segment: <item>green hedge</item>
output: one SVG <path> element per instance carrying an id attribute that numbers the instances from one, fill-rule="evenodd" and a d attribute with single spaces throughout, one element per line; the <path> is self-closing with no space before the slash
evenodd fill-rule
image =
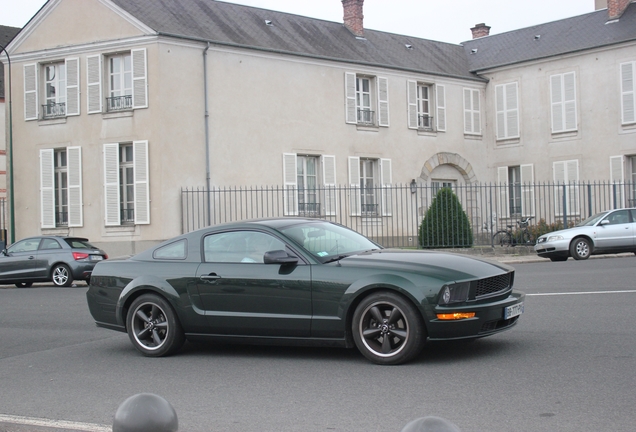
<path id="1" fill-rule="evenodd" d="M 464 211 L 458 199 L 451 188 L 442 188 L 437 193 L 425 215 L 419 229 L 419 237 L 420 245 L 424 248 L 471 247 L 473 244 L 473 235 L 471 225 L 468 217 Z"/>

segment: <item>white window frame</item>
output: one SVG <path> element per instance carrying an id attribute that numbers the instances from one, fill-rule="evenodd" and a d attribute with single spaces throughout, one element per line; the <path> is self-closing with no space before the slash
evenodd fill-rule
<path id="1" fill-rule="evenodd" d="M 621 124 L 624 125 L 632 124 L 636 123 L 636 95 L 635 91 L 636 71 L 636 62 L 628 62 L 620 64 L 621 103 Z"/>
<path id="2" fill-rule="evenodd" d="M 296 216 L 300 214 L 299 208 L 297 171 L 298 157 L 316 157 L 318 161 L 317 173 L 321 174 L 317 179 L 317 185 L 322 185 L 317 187 L 317 199 L 321 207 L 320 213 L 326 215 L 336 215 L 337 211 L 336 169 L 335 162 L 336 164 L 335 155 L 302 155 L 295 153 L 283 153 L 283 178 L 284 182 L 283 199 L 283 211 L 285 216 Z"/>
<path id="3" fill-rule="evenodd" d="M 519 95 L 517 82 L 504 84 L 495 86 L 496 122 L 496 128 L 497 140 L 515 139 L 520 137 L 519 112 Z"/>
<path id="4" fill-rule="evenodd" d="M 569 73 L 558 74 L 550 76 L 550 89 L 551 107 L 552 133 L 570 132 L 578 130 L 577 121 L 576 75 L 574 71 Z"/>
<path id="5" fill-rule="evenodd" d="M 56 102 L 63 100 L 65 104 L 65 114 L 58 117 L 67 117 L 80 115 L 80 83 L 79 58 L 68 58 L 53 62 L 24 64 L 23 69 L 24 75 L 23 79 L 24 91 L 24 117 L 25 121 L 34 120 L 38 120 L 40 113 L 39 100 L 47 101 L 45 75 L 43 69 L 53 64 L 58 65 L 64 64 L 66 77 L 64 94 L 56 98 Z M 42 75 L 42 82 L 39 81 Z"/>
<path id="6" fill-rule="evenodd" d="M 355 124 L 363 126 L 382 127 L 389 127 L 389 97 L 388 78 L 384 77 L 364 74 L 358 74 L 351 72 L 345 72 L 345 121 L 349 124 Z M 358 110 L 366 110 L 375 113 L 373 120 L 369 122 L 359 121 Z M 358 84 L 364 81 L 368 81 L 368 92 L 362 93 Z M 363 104 L 360 101 L 366 93 L 369 98 L 369 104 Z"/>
<path id="7" fill-rule="evenodd" d="M 463 88 L 464 102 L 464 133 L 472 135 L 481 135 L 481 112 L 480 108 L 481 104 L 481 92 L 479 89 Z"/>
<path id="8" fill-rule="evenodd" d="M 68 202 L 68 227 L 83 227 L 82 177 L 82 168 L 81 147 L 75 146 L 73 147 L 66 147 L 67 156 Z M 41 229 L 56 228 L 55 215 L 56 208 L 55 203 L 55 179 L 54 156 L 55 149 L 40 149 L 40 196 L 41 218 Z"/>
<path id="9" fill-rule="evenodd" d="M 378 159 L 355 157 L 348 157 L 349 173 L 350 195 L 349 204 L 350 202 L 350 215 L 355 216 L 378 217 L 392 215 L 392 172 L 391 159 L 383 158 Z M 361 168 L 361 160 L 373 160 L 375 169 L 373 179 L 374 187 L 374 191 L 379 192 L 374 194 L 374 201 L 377 200 L 378 210 L 376 214 L 367 214 L 363 215 L 362 209 Z"/>
<path id="10" fill-rule="evenodd" d="M 533 164 L 522 164 L 518 165 L 504 166 L 497 167 L 498 187 L 499 187 L 498 198 L 498 209 L 499 213 L 502 218 L 507 218 L 511 217 L 510 210 L 509 176 L 510 168 L 519 167 L 519 175 L 521 207 L 521 217 L 526 217 L 535 216 L 535 197 L 534 174 L 534 169 Z"/>
<path id="11" fill-rule="evenodd" d="M 579 188 L 579 160 L 569 160 L 553 162 L 553 177 L 555 185 L 555 212 L 556 216 L 563 216 L 564 212 L 563 205 L 563 193 L 565 184 L 565 199 L 568 210 L 568 216 L 575 216 L 580 215 Z"/>
<path id="12" fill-rule="evenodd" d="M 121 226 L 120 203 L 119 148 L 122 143 L 109 143 L 103 145 L 104 159 L 104 174 L 105 226 Z M 133 156 L 135 205 L 134 212 L 134 225 L 143 225 L 150 224 L 150 212 L 148 146 L 148 141 L 145 140 L 141 141 L 133 141 Z"/>

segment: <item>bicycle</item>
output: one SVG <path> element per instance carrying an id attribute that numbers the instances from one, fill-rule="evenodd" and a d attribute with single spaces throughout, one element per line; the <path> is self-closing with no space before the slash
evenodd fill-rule
<path id="1" fill-rule="evenodd" d="M 519 245 L 534 245 L 534 241 L 532 235 L 528 229 L 530 221 L 534 217 L 527 217 L 524 219 L 516 221 L 520 231 L 513 231 L 514 225 L 507 225 L 507 229 L 498 231 L 492 236 L 492 245 L 495 246 L 507 247 Z"/>

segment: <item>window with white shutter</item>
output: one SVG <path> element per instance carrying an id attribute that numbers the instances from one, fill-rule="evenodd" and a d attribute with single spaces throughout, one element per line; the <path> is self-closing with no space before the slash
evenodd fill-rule
<path id="1" fill-rule="evenodd" d="M 67 168 L 68 176 L 68 227 L 79 227 L 83 226 L 83 212 L 82 189 L 82 170 L 81 147 L 68 147 L 66 150 L 68 166 Z"/>
<path id="2" fill-rule="evenodd" d="M 573 131 L 577 130 L 576 84 L 574 71 L 566 74 L 551 75 L 550 80 L 551 103 L 552 123 L 552 132 L 555 133 Z"/>
<path id="3" fill-rule="evenodd" d="M 520 166 L 521 199 L 521 215 L 524 217 L 535 216 L 535 198 L 534 175 L 534 171 L 533 164 L 525 164 Z"/>
<path id="4" fill-rule="evenodd" d="M 517 82 L 500 85 L 496 85 L 495 90 L 496 118 L 496 125 L 497 139 L 499 140 L 515 138 L 519 138 L 519 114 L 518 91 Z"/>
<path id="5" fill-rule="evenodd" d="M 437 112 L 437 131 L 446 131 L 446 105 L 445 90 L 445 86 L 441 85 L 436 85 L 436 98 L 437 104 L 436 108 Z"/>
<path id="6" fill-rule="evenodd" d="M 480 91 L 476 89 L 463 88 L 464 98 L 464 132 L 467 134 L 472 134 L 477 135 L 481 134 L 481 124 L 480 101 Z"/>
<path id="7" fill-rule="evenodd" d="M 297 155 L 294 153 L 283 153 L 283 167 L 284 189 L 283 193 L 284 199 L 284 215 L 289 216 L 294 216 L 298 215 L 298 204 L 297 171 Z"/>
<path id="8" fill-rule="evenodd" d="M 37 64 L 28 64 L 23 66 L 24 74 L 24 116 L 25 120 L 37 120 L 38 116 L 38 90 L 37 83 L 38 81 Z"/>
<path id="9" fill-rule="evenodd" d="M 628 62 L 620 65 L 621 93 L 621 118 L 622 124 L 630 124 L 636 122 L 636 107 L 635 84 L 634 84 L 636 76 L 636 62 Z"/>
<path id="10" fill-rule="evenodd" d="M 75 116 L 80 114 L 80 74 L 79 65 L 80 63 L 79 58 L 70 58 L 65 60 L 66 72 L 66 116 Z"/>
<path id="11" fill-rule="evenodd" d="M 391 159 L 380 159 L 380 182 L 382 214 L 384 216 L 392 216 L 392 211 L 393 192 L 392 183 L 392 176 Z"/>
<path id="12" fill-rule="evenodd" d="M 40 186 L 41 220 L 41 228 L 55 228 L 55 190 L 54 149 L 42 149 L 40 152 Z"/>
<path id="13" fill-rule="evenodd" d="M 610 157 L 610 180 L 612 185 L 613 191 L 612 195 L 615 199 L 615 208 L 620 208 L 625 207 L 625 183 L 624 164 L 625 157 L 622 155 Z"/>
<path id="14" fill-rule="evenodd" d="M 102 59 L 101 55 L 93 55 L 91 56 L 87 56 L 86 62 L 87 72 L 87 111 L 89 114 L 102 112 Z"/>
<path id="15" fill-rule="evenodd" d="M 337 214 L 337 195 L 338 197 L 336 186 L 337 181 L 336 178 L 336 173 L 335 156 L 331 155 L 324 155 L 320 158 L 322 162 L 323 182 L 325 194 L 324 205 L 324 211 L 325 215 L 332 216 Z"/>
<path id="16" fill-rule="evenodd" d="M 578 160 L 570 160 L 568 161 L 559 161 L 553 163 L 553 177 L 555 184 L 555 212 L 557 216 L 563 216 L 564 212 L 568 215 L 580 215 L 579 198 L 579 186 L 578 181 L 579 175 Z"/>
<path id="17" fill-rule="evenodd" d="M 408 113 L 408 127 L 411 129 L 416 129 L 424 131 L 434 131 L 433 114 L 434 110 L 433 91 L 433 86 L 430 84 L 422 83 L 412 80 L 407 80 L 407 87 Z"/>
<path id="18" fill-rule="evenodd" d="M 119 143 L 113 143 L 111 144 L 104 144 L 104 186 L 105 208 L 105 226 L 117 226 L 121 225 L 120 206 L 119 164 Z"/>
<path id="19" fill-rule="evenodd" d="M 353 216 L 361 216 L 360 187 L 360 157 L 348 157 L 349 174 L 350 196 L 349 202 L 350 206 L 350 214 Z"/>
<path id="20" fill-rule="evenodd" d="M 149 184 L 148 144 L 148 141 L 133 141 L 133 150 L 134 158 L 133 162 L 134 170 L 134 198 L 135 202 L 134 213 L 134 224 L 150 224 L 150 207 Z"/>
<path id="21" fill-rule="evenodd" d="M 83 227 L 82 177 L 81 147 L 69 147 L 60 149 L 40 149 L 40 176 L 41 182 L 40 193 L 41 215 L 41 228 L 53 228 L 62 226 L 75 227 Z"/>
<path id="22" fill-rule="evenodd" d="M 349 124 L 355 124 L 363 126 L 373 126 L 389 127 L 389 98 L 388 79 L 384 77 L 377 77 L 357 74 L 350 72 L 345 72 L 345 121 Z"/>
<path id="23" fill-rule="evenodd" d="M 132 76 L 133 90 L 132 94 L 133 100 L 133 109 L 148 108 L 147 70 L 147 59 L 146 48 L 141 49 L 135 49 L 131 51 L 132 61 Z"/>

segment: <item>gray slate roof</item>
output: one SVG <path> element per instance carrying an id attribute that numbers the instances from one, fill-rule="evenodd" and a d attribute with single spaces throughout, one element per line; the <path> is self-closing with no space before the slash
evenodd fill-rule
<path id="1" fill-rule="evenodd" d="M 9 43 L 18 33 L 21 29 L 19 28 L 0 25 L 0 45 L 6 47 Z M 0 98 L 4 98 L 4 64 L 0 61 Z M 4 50 L 1 54 L 5 55 Z"/>
<path id="2" fill-rule="evenodd" d="M 475 73 L 496 67 L 513 64 L 596 48 L 636 40 L 636 3 L 631 3 L 617 22 L 608 23 L 608 10 L 604 9 L 574 17 L 472 40 L 463 43 L 469 63 L 470 71 Z M 477 53 L 471 54 L 473 49 L 477 49 Z M 540 35 L 540 39 L 535 39 L 535 35 Z"/>
<path id="3" fill-rule="evenodd" d="M 216 43 L 312 57 L 426 73 L 470 79 L 481 79 L 470 72 L 462 46 L 458 45 L 365 29 L 364 40 L 356 38 L 343 24 L 263 9 L 210 0 L 111 0 L 117 5 L 160 34 L 170 35 Z M 272 21 L 272 26 L 266 25 L 265 20 Z M 406 44 L 411 45 L 413 49 L 407 49 Z"/>

